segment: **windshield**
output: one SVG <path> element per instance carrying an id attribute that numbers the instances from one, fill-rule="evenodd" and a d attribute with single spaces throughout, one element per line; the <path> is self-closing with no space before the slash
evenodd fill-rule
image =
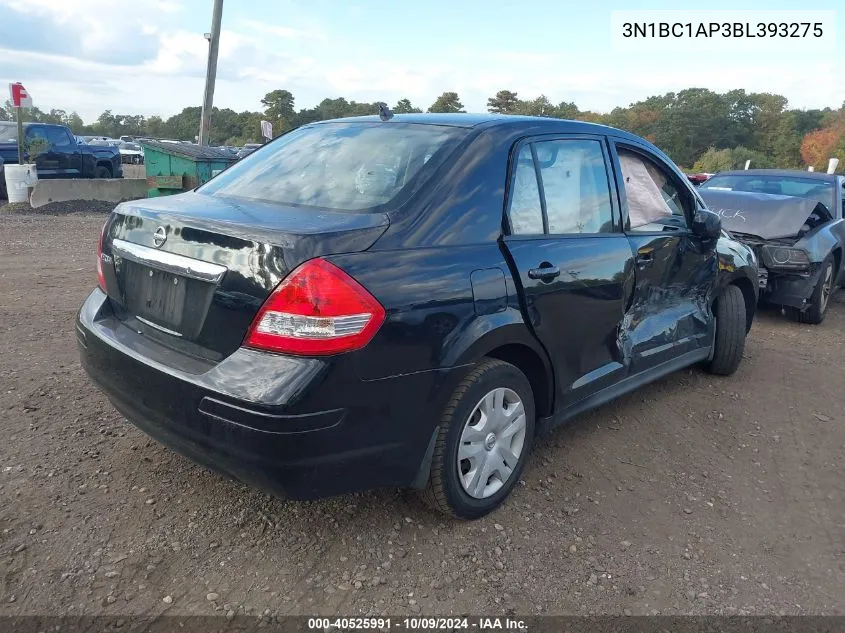
<path id="1" fill-rule="evenodd" d="M 397 197 L 399 193 L 413 188 L 412 181 L 421 182 L 417 175 L 431 156 L 440 150 L 444 152 L 466 133 L 463 129 L 443 126 L 385 123 L 329 123 L 297 129 L 258 149 L 199 189 L 202 193 L 219 196 L 228 196 L 282 204 L 341 210 L 362 210 L 386 204 Z"/>
<path id="2" fill-rule="evenodd" d="M 18 139 L 17 126 L 16 124 L 0 123 L 0 143 L 17 143 Z"/>
<path id="3" fill-rule="evenodd" d="M 830 210 L 835 209 L 834 198 L 834 188 L 832 182 L 819 179 L 807 178 L 796 176 L 762 175 L 758 174 L 740 175 L 727 175 L 716 175 L 700 185 L 699 189 L 708 189 L 743 192 L 783 195 L 815 200 L 822 203 Z"/>

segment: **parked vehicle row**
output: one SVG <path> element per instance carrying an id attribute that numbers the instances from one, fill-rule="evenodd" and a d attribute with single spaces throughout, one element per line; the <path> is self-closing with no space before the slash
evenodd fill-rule
<path id="1" fill-rule="evenodd" d="M 109 146 L 116 147 L 120 154 L 122 164 L 144 164 L 144 152 L 143 148 L 140 144 L 123 140 L 94 138 L 84 142 L 92 146 Z"/>
<path id="2" fill-rule="evenodd" d="M 61 125 L 29 122 L 23 124 L 24 134 L 25 158 L 29 157 L 29 145 L 36 139 L 41 139 L 46 150 L 33 159 L 40 179 L 61 178 L 122 178 L 121 156 L 117 148 L 110 146 L 100 147 L 79 143 L 68 127 Z M 12 122 L 0 122 L 0 157 L 6 165 L 18 164 L 18 134 L 17 125 Z M 5 180 L 0 173 L 0 196 L 5 197 Z"/>

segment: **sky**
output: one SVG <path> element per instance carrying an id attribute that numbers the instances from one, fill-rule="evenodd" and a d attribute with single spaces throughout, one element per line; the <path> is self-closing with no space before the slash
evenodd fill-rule
<path id="1" fill-rule="evenodd" d="M 485 111 L 487 98 L 500 89 L 514 90 L 523 100 L 545 94 L 552 102 L 573 101 L 582 109 L 606 112 L 655 94 L 698 86 L 721 92 L 736 88 L 783 94 L 794 108 L 839 107 L 845 100 L 845 8 L 836 15 L 838 38 L 835 51 L 827 55 L 814 51 L 748 52 L 681 50 L 668 54 L 649 51 L 622 54 L 611 49 L 611 10 L 702 8 L 703 2 L 674 2 L 526 0 L 224 0 L 222 34 L 214 104 L 240 111 L 261 109 L 260 99 L 272 89 L 283 88 L 294 93 L 297 108 L 310 107 L 327 97 L 394 103 L 404 97 L 425 110 L 443 90 L 457 91 L 467 111 Z M 202 34 L 210 30 L 212 0 L 0 0 L 0 83 L 22 81 L 40 109 L 60 108 L 77 112 L 89 123 L 107 108 L 116 114 L 173 115 L 185 107 L 201 105 L 208 45 Z M 707 9 L 793 9 L 800 3 L 772 1 L 746 4 L 708 0 Z M 839 1 L 813 1 L 811 9 L 836 9 Z"/>

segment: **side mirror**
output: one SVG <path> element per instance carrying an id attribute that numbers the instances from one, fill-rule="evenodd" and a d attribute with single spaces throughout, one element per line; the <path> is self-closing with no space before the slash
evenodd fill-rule
<path id="1" fill-rule="evenodd" d="M 722 228 L 721 218 L 718 214 L 706 209 L 698 209 L 694 216 L 692 224 L 692 233 L 697 236 L 703 239 L 712 240 L 716 239 L 720 236 Z"/>

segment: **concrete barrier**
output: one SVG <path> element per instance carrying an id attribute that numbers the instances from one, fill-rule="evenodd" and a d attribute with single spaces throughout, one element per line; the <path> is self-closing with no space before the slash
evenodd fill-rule
<path id="1" fill-rule="evenodd" d="M 33 208 L 38 208 L 52 202 L 60 202 L 72 200 L 97 200 L 117 203 L 123 200 L 145 198 L 147 193 L 147 185 L 145 179 L 44 179 L 37 182 L 30 199 L 30 203 Z"/>

